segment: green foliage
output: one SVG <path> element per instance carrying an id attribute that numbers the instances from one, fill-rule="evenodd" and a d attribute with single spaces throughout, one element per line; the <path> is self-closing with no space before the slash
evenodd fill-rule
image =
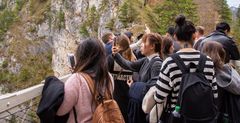
<path id="1" fill-rule="evenodd" d="M 12 11 L 7 9 L 3 10 L 5 11 L 0 12 L 0 41 L 4 41 L 3 40 L 5 33 L 17 18 L 16 14 Z"/>
<path id="2" fill-rule="evenodd" d="M 15 11 L 18 12 L 22 9 L 23 6 L 26 1 L 24 0 L 16 0 L 16 2 Z"/>
<path id="3" fill-rule="evenodd" d="M 81 25 L 79 31 L 80 34 L 84 37 L 89 37 L 90 34 L 89 33 L 85 23 Z"/>
<path id="4" fill-rule="evenodd" d="M 37 28 L 35 26 L 31 26 L 29 27 L 28 28 L 28 32 L 34 33 L 32 32 L 37 32 Z"/>
<path id="5" fill-rule="evenodd" d="M 17 121 L 17 117 L 15 115 L 11 115 L 11 117 L 9 121 L 9 123 L 16 123 Z"/>
<path id="6" fill-rule="evenodd" d="M 31 110 L 29 110 L 27 115 L 31 118 L 30 121 L 31 119 L 31 123 L 40 123 L 40 119 L 38 117 L 36 113 L 37 107 L 38 109 L 37 105 L 33 105 L 31 108 Z M 38 97 L 33 100 L 34 101 L 33 104 L 38 104 L 40 101 L 40 97 Z"/>
<path id="7" fill-rule="evenodd" d="M 234 37 L 239 44 L 240 44 L 240 6 L 238 8 L 237 15 L 237 19 L 234 23 L 233 21 L 234 24 L 233 25 L 233 33 Z"/>
<path id="8" fill-rule="evenodd" d="M 240 5 L 239 5 L 237 13 L 237 22 L 239 25 L 240 27 Z"/>
<path id="9" fill-rule="evenodd" d="M 20 72 L 19 77 L 18 75 L 19 80 L 17 80 L 23 82 L 26 81 L 31 78 L 31 74 L 29 70 L 25 68 L 23 68 Z"/>
<path id="10" fill-rule="evenodd" d="M 105 11 L 105 9 L 106 11 L 109 5 L 109 0 L 102 0 L 102 1 L 99 6 L 100 6 L 99 9 L 99 11 L 100 13 Z"/>
<path id="11" fill-rule="evenodd" d="M 88 12 L 88 20 L 87 18 L 88 22 L 87 21 L 88 25 L 88 27 L 89 25 L 91 29 L 96 32 L 98 31 L 99 21 L 100 15 L 96 9 L 96 7 L 94 6 L 90 8 Z"/>
<path id="12" fill-rule="evenodd" d="M 10 82 L 16 80 L 14 78 L 14 74 L 10 73 L 8 70 L 4 69 L 0 69 L 0 81 L 1 83 L 5 83 Z"/>
<path id="13" fill-rule="evenodd" d="M 89 37 L 87 36 L 97 37 L 97 35 L 99 24 L 100 14 L 97 10 L 95 6 L 92 7 L 87 10 L 87 17 L 86 19 L 80 27 L 79 32 L 82 36 Z"/>
<path id="14" fill-rule="evenodd" d="M 147 21 L 150 23 L 154 31 L 159 32 L 162 34 L 164 34 L 169 26 L 174 25 L 174 21 L 176 16 L 180 14 L 182 14 L 192 21 L 195 22 L 199 19 L 198 18 L 196 14 L 197 13 L 196 9 L 196 5 L 194 4 L 192 0 L 167 0 L 162 4 L 156 5 L 153 9 L 153 10 L 148 9 L 148 11 L 147 15 L 150 20 Z M 153 22 L 150 22 L 148 21 L 152 21 Z"/>
<path id="15" fill-rule="evenodd" d="M 123 24 L 124 28 L 127 28 L 129 24 L 133 23 L 138 17 L 139 13 L 137 10 L 134 5 L 135 1 L 133 1 L 125 0 L 123 4 L 121 5 L 119 9 L 119 13 L 118 17 L 121 23 Z"/>
<path id="16" fill-rule="evenodd" d="M 128 28 L 132 23 L 136 23 L 141 24 L 145 23 L 150 27 L 153 32 L 158 32 L 162 34 L 166 32 L 166 29 L 170 26 L 175 24 L 174 21 L 176 16 L 180 14 L 182 14 L 195 23 L 198 21 L 197 11 L 195 3 L 191 0 L 166 0 L 160 4 L 159 4 L 152 6 L 148 6 L 150 5 L 143 6 L 143 1 L 137 0 L 130 0 L 132 1 L 125 0 L 121 6 L 119 8 L 118 14 L 118 18 L 125 28 Z"/>
<path id="17" fill-rule="evenodd" d="M 8 67 L 8 61 L 6 60 L 4 60 L 2 64 L 2 67 L 3 69 Z"/>
<path id="18" fill-rule="evenodd" d="M 65 28 L 65 14 L 63 10 L 61 8 L 60 10 L 57 14 L 57 17 L 56 22 L 57 20 L 56 25 L 59 30 L 62 28 Z"/>
<path id="19" fill-rule="evenodd" d="M 216 0 L 218 7 L 218 11 L 221 17 L 220 16 L 220 21 L 225 21 L 229 23 L 231 23 L 232 19 L 231 16 L 232 18 L 231 10 L 230 10 L 226 0 Z"/>
<path id="20" fill-rule="evenodd" d="M 21 10 L 24 5 L 26 1 L 24 0 L 16 0 L 16 4 L 14 9 L 13 10 L 8 8 L 6 8 L 4 7 L 4 11 L 3 9 L 0 13 L 0 42 L 3 41 L 5 33 L 6 33 L 9 28 L 13 23 L 15 21 L 18 19 L 18 14 L 20 10 L 21 12 Z M 3 4 L 5 4 L 5 3 L 3 0 Z M 5 6 L 7 5 L 3 5 Z"/>
<path id="21" fill-rule="evenodd" d="M 105 28 L 110 29 L 108 30 L 114 31 L 115 29 L 115 19 L 113 17 L 112 20 L 111 18 L 107 24 L 106 24 Z"/>
<path id="22" fill-rule="evenodd" d="M 29 9 L 31 20 L 32 21 L 36 24 L 39 24 L 43 22 L 47 17 L 49 12 L 50 12 L 51 8 L 51 0 L 29 0 Z"/>
<path id="23" fill-rule="evenodd" d="M 7 5 L 7 1 L 6 0 L 2 0 L 2 2 L 0 6 L 0 11 L 5 9 Z"/>
<path id="24" fill-rule="evenodd" d="M 30 54 L 26 57 L 22 57 L 18 60 L 22 66 L 21 67 L 20 71 L 18 74 L 14 74 L 10 72 L 7 68 L 5 69 L 0 69 L 0 83 L 3 84 L 11 83 L 12 86 L 14 86 L 13 89 L 14 91 L 17 88 L 24 88 L 37 84 L 42 81 L 45 77 L 53 74 L 52 68 L 51 65 L 51 60 L 52 62 L 51 55 L 52 55 L 51 51 L 45 51 L 47 52 L 36 55 L 32 55 Z M 7 91 L 12 91 L 12 89 L 10 90 Z"/>
<path id="25" fill-rule="evenodd" d="M 33 15 L 35 11 L 34 10 L 34 0 L 29 0 L 29 7 L 30 15 Z"/>

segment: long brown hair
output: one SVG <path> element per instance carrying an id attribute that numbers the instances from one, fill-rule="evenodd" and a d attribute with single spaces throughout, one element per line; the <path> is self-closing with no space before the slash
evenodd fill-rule
<path id="1" fill-rule="evenodd" d="M 215 41 L 207 41 L 209 42 L 204 43 L 202 50 L 203 53 L 207 55 L 213 60 L 215 69 L 218 70 L 222 68 L 223 67 L 226 55 L 225 51 L 222 45 L 219 43 Z"/>
<path id="2" fill-rule="evenodd" d="M 104 48 L 100 41 L 96 39 L 90 38 L 81 42 L 78 47 L 76 53 L 76 62 L 77 62 L 74 69 L 74 73 L 83 72 L 90 74 L 94 81 L 95 80 L 94 84 L 94 88 L 93 101 L 97 101 L 96 100 L 95 96 L 96 98 L 100 93 L 103 97 L 104 96 L 106 92 L 111 95 L 110 86 L 111 88 L 111 80 L 108 71 L 107 60 Z"/>
<path id="3" fill-rule="evenodd" d="M 162 47 L 161 49 L 162 53 L 163 59 L 167 58 L 171 53 L 170 54 L 170 49 L 173 45 L 173 41 L 172 38 L 165 36 L 164 38 L 163 36 Z"/>
<path id="4" fill-rule="evenodd" d="M 148 41 L 150 44 L 155 46 L 155 47 L 154 51 L 159 54 L 160 58 L 162 58 L 161 48 L 162 42 L 162 38 L 160 34 L 156 33 L 147 33 L 149 34 L 145 34 L 142 39 L 142 42 L 144 42 Z"/>
<path id="5" fill-rule="evenodd" d="M 132 51 L 130 47 L 130 41 L 128 37 L 124 35 L 119 35 L 121 36 L 116 36 L 114 40 L 119 47 L 121 47 L 122 51 L 120 51 L 121 55 L 126 59 L 130 61 L 132 61 L 136 60 L 136 57 L 134 56 Z"/>

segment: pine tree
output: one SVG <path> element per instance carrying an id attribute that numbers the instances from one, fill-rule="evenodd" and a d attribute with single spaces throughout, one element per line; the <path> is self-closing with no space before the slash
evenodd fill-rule
<path id="1" fill-rule="evenodd" d="M 136 10 L 135 5 L 138 3 L 134 3 L 137 1 L 133 0 L 125 0 L 123 4 L 121 5 L 119 9 L 119 13 L 118 17 L 121 23 L 123 24 L 124 28 L 127 28 L 129 24 L 134 22 L 138 17 L 139 12 Z"/>
<path id="2" fill-rule="evenodd" d="M 240 5 L 239 5 L 237 13 L 237 20 L 239 27 L 240 25 Z"/>
<path id="3" fill-rule="evenodd" d="M 220 21 L 225 21 L 229 23 L 231 23 L 232 19 L 231 16 L 232 18 L 232 14 L 230 9 L 228 5 L 226 0 L 216 0 L 217 2 L 218 7 L 218 11 L 220 15 Z"/>
<path id="4" fill-rule="evenodd" d="M 240 5 L 239 5 L 237 13 L 237 20 L 234 26 L 234 36 L 237 42 L 240 43 L 240 27 L 239 29 L 240 25 Z"/>
<path id="5" fill-rule="evenodd" d="M 165 34 L 168 27 L 175 24 L 174 23 L 175 17 L 180 14 L 182 14 L 186 16 L 189 19 L 194 22 L 196 22 L 198 18 L 197 15 L 196 6 L 193 2 L 192 0 L 167 0 L 162 4 L 160 4 L 155 7 L 152 12 L 154 13 L 148 13 L 149 19 L 150 17 L 155 24 L 155 28 L 154 30 L 161 33 L 161 34 Z"/>
<path id="6" fill-rule="evenodd" d="M 128 21 L 128 16 L 127 18 L 128 10 L 129 6 L 127 2 L 124 2 L 122 6 L 120 7 L 119 12 L 119 19 L 122 23 L 124 26 L 125 27 L 127 27 Z"/>

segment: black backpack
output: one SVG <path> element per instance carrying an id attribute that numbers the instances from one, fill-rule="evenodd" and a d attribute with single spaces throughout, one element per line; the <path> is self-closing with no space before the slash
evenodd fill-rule
<path id="1" fill-rule="evenodd" d="M 69 113 L 66 114 L 62 116 L 57 116 L 56 114 L 64 99 L 64 83 L 56 77 L 54 76 L 50 76 L 45 79 L 45 83 L 43 87 L 41 99 L 40 101 L 36 112 L 39 118 L 41 123 L 66 123 L 69 117 Z M 75 122 L 76 123 L 77 123 L 76 109 L 73 107 Z"/>
<path id="2" fill-rule="evenodd" d="M 200 54 L 200 59 L 199 64 L 197 67 L 194 63 L 190 63 L 187 67 L 183 61 L 178 54 L 175 54 L 171 56 L 181 71 L 182 73 L 182 79 L 179 92 L 177 104 L 178 105 L 180 106 L 180 111 L 181 117 L 184 121 L 197 122 L 195 121 L 200 122 L 207 123 L 211 121 L 215 120 L 217 113 L 217 109 L 214 100 L 213 92 L 210 83 L 205 76 L 203 71 L 204 69 L 207 58 L 205 55 Z M 195 65 L 197 69 L 196 72 L 190 72 L 190 68 L 194 68 L 193 65 Z"/>

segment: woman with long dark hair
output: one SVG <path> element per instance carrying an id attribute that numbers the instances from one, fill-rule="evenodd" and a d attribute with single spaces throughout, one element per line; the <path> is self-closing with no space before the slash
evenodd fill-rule
<path id="1" fill-rule="evenodd" d="M 111 76 L 108 72 L 108 67 L 106 55 L 104 48 L 100 41 L 96 39 L 90 38 L 81 42 L 78 47 L 75 55 L 76 57 L 76 64 L 74 68 L 74 71 L 70 78 L 66 81 L 64 89 L 65 89 L 64 99 L 57 113 L 57 115 L 61 116 L 66 114 L 70 112 L 70 117 L 69 115 L 68 123 L 72 123 L 76 121 L 74 121 L 74 113 L 73 109 L 75 106 L 77 117 L 78 123 L 91 123 L 93 114 L 95 110 L 96 106 L 96 98 L 99 94 L 102 95 L 107 95 L 111 96 L 113 91 L 113 81 Z M 82 73 L 89 75 L 92 79 L 94 83 L 94 90 L 92 95 L 89 88 L 87 80 L 83 77 Z"/>

